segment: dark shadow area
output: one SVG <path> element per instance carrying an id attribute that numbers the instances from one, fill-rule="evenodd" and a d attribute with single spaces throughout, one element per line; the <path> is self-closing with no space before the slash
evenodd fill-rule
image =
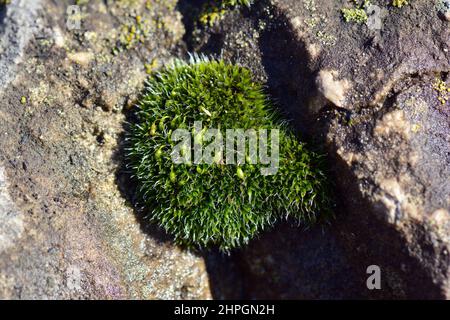
<path id="1" fill-rule="evenodd" d="M 315 225 L 306 230 L 291 222 L 282 222 L 250 243 L 248 247 L 237 253 L 246 298 L 255 299 L 331 299 L 364 298 L 365 279 L 356 277 L 332 227 L 323 225 Z M 310 149 L 325 151 L 325 140 L 317 121 L 317 115 L 311 114 L 308 105 L 311 99 L 317 96 L 317 89 L 315 83 L 316 73 L 308 66 L 309 56 L 304 43 L 297 38 L 288 19 L 267 1 L 263 0 L 256 3 L 246 15 L 252 20 L 256 30 L 262 19 L 267 27 L 260 33 L 258 44 L 262 66 L 267 78 L 267 90 L 282 115 L 299 134 L 302 141 L 306 141 Z M 333 176 L 333 172 L 328 173 Z"/>
<path id="2" fill-rule="evenodd" d="M 235 300 L 248 298 L 248 295 L 244 287 L 245 283 L 244 275 L 239 261 L 240 257 L 236 252 L 229 254 L 223 253 L 216 249 L 204 252 L 203 257 L 204 257 L 210 282 L 211 293 L 214 299 L 221 300 Z"/>
<path id="3" fill-rule="evenodd" d="M 346 190 L 347 194 L 353 195 L 350 201 L 346 201 L 340 206 L 346 214 L 342 214 L 334 227 L 338 234 L 341 246 L 354 266 L 358 266 L 356 277 L 363 280 L 367 279 L 366 268 L 370 265 L 378 265 L 382 271 L 381 284 L 382 290 L 374 290 L 370 291 L 370 299 L 442 299 L 443 293 L 434 285 L 429 273 L 419 262 L 418 258 L 413 258 L 405 244 L 408 240 L 403 238 L 399 232 L 392 226 L 388 227 L 383 221 L 372 218 L 378 214 L 369 211 L 378 210 L 360 194 L 357 180 L 350 177 L 350 172 L 344 169 L 347 165 L 340 159 L 335 159 L 337 168 L 342 168 L 339 186 L 340 190 Z M 431 244 L 420 249 L 425 257 L 428 251 L 432 251 L 431 239 L 423 239 L 422 243 Z M 413 232 L 417 234 L 426 234 L 419 229 L 427 227 L 423 226 Z"/>

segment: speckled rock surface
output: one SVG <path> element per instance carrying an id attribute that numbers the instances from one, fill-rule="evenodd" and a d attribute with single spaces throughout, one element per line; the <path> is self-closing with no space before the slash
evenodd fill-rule
<path id="1" fill-rule="evenodd" d="M 380 7 L 381 29 L 371 28 L 367 25 L 344 22 L 339 9 L 352 6 L 351 1 L 273 0 L 257 2 L 250 10 L 234 11 L 213 27 L 193 27 L 187 41 L 193 49 L 219 55 L 247 66 L 254 71 L 257 78 L 267 83 L 269 91 L 304 139 L 328 150 L 330 167 L 336 187 L 336 218 L 329 228 L 317 227 L 305 232 L 300 229 L 278 226 L 238 254 L 235 258 L 245 274 L 244 293 L 247 297 L 320 298 L 449 298 L 450 200 L 450 104 L 441 100 L 445 94 L 435 88 L 438 81 L 448 89 L 450 66 L 450 28 L 433 1 L 418 0 L 398 9 L 382 1 L 370 1 Z M 382 290 L 366 290 L 366 268 L 373 264 L 380 266 L 382 273 Z"/>
<path id="2" fill-rule="evenodd" d="M 15 0 L 0 16 L 0 236 L 0 298 L 102 298 L 113 299 L 248 298 L 303 299 L 450 298 L 449 270 L 450 228 L 450 105 L 443 91 L 435 88 L 450 87 L 450 24 L 431 0 L 416 0 L 401 8 L 394 8 L 385 1 L 371 1 L 381 8 L 381 30 L 344 22 L 339 9 L 352 5 L 353 1 L 283 0 L 259 0 L 249 9 L 231 10 L 210 27 L 199 25 L 198 16 L 202 1 L 148 1 L 149 5 L 139 1 L 81 1 L 80 30 L 69 29 L 64 18 L 70 1 Z M 327 225 L 304 228 L 285 222 L 228 256 L 212 251 L 198 255 L 174 246 L 169 236 L 145 222 L 138 208 L 133 208 L 133 186 L 123 165 L 124 131 L 133 114 L 129 110 L 138 95 L 147 73 L 177 57 L 185 57 L 188 51 L 216 55 L 252 68 L 256 79 L 261 81 L 304 140 L 329 152 L 330 173 L 336 188 L 336 218 Z M 366 267 L 377 264 L 381 268 L 382 290 L 366 289 Z"/>
<path id="3" fill-rule="evenodd" d="M 162 64 L 176 56 L 184 29 L 173 2 L 155 3 L 147 8 L 137 2 L 127 1 L 108 2 L 91 0 L 79 13 L 82 22 L 80 30 L 68 30 L 64 16 L 70 1 L 13 1 L 2 15 L 0 66 L 1 74 L 0 107 L 0 298 L 5 299 L 58 299 L 62 298 L 150 299 L 210 298 L 209 281 L 204 260 L 195 254 L 177 248 L 157 230 L 147 229 L 127 200 L 122 181 L 123 136 L 126 114 L 122 110 L 130 106 L 142 87 L 146 74 L 145 64 Z M 139 15 L 147 36 L 143 41 L 127 38 L 132 25 L 136 23 Z"/>

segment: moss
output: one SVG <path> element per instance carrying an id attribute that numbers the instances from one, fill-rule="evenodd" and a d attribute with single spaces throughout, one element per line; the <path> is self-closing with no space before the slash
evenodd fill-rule
<path id="1" fill-rule="evenodd" d="M 202 25 L 206 25 L 213 26 L 215 23 L 223 18 L 228 10 L 232 9 L 238 6 L 245 6 L 249 7 L 252 1 L 248 0 L 224 0 L 220 1 L 215 0 L 208 2 L 204 5 L 201 15 L 200 13 L 199 21 Z"/>
<path id="2" fill-rule="evenodd" d="M 226 12 L 226 10 L 218 6 L 214 6 L 206 5 L 203 10 L 199 18 L 199 22 L 203 25 L 207 25 L 212 26 L 223 18 Z"/>
<path id="3" fill-rule="evenodd" d="M 126 24 L 121 25 L 121 31 L 119 37 L 119 44 L 116 48 L 117 50 L 124 49 L 129 49 L 136 45 L 137 43 L 144 42 L 148 35 L 150 30 L 150 27 L 146 20 L 144 22 L 142 16 L 137 15 L 132 23 Z"/>
<path id="4" fill-rule="evenodd" d="M 357 0 L 353 0 L 354 6 L 354 8 L 345 8 L 341 9 L 341 11 L 346 22 L 352 22 L 360 24 L 366 23 L 368 21 L 368 17 L 366 11 L 366 9 L 370 7 L 372 5 L 370 0 L 362 0 L 364 1 Z"/>
<path id="5" fill-rule="evenodd" d="M 250 6 L 251 2 L 251 0 L 222 0 L 221 3 L 222 6 L 225 7 L 232 7 L 240 5 L 249 6 Z"/>
<path id="6" fill-rule="evenodd" d="M 222 250 L 228 250 L 242 245 L 283 217 L 290 216 L 304 223 L 312 223 L 318 218 L 317 214 L 322 210 L 326 211 L 329 202 L 325 175 L 322 169 L 322 156 L 308 150 L 282 122 L 270 103 L 261 85 L 252 81 L 252 74 L 248 69 L 219 61 L 202 58 L 193 58 L 190 64 L 178 61 L 171 67 L 163 70 L 148 80 L 146 90 L 138 106 L 137 116 L 138 120 L 129 133 L 128 163 L 137 181 L 140 202 L 149 211 L 149 218 L 175 237 L 176 242 L 191 247 L 206 247 L 217 244 Z M 179 154 L 188 160 L 175 165 L 172 158 L 176 143 L 171 140 L 172 132 L 182 127 L 192 134 L 189 144 L 201 143 L 207 129 L 217 128 L 223 135 L 225 142 L 226 129 L 279 130 L 280 162 L 276 174 L 264 175 L 262 169 L 269 167 L 251 160 L 249 148 L 241 152 L 243 159 L 239 164 L 230 164 L 226 160 L 224 150 L 209 153 L 213 160 L 209 164 L 192 160 L 191 148 L 184 143 Z M 195 127 L 195 121 L 202 121 L 203 129 Z"/>

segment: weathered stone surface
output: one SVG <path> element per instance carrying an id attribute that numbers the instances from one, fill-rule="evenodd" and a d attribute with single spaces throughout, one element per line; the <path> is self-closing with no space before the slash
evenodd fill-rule
<path id="1" fill-rule="evenodd" d="M 340 188 L 350 193 L 351 197 L 346 202 L 347 214 L 342 235 L 349 243 L 355 239 L 347 237 L 352 233 L 361 241 L 361 253 L 365 259 L 377 261 L 395 277 L 388 284 L 408 297 L 448 297 L 450 285 L 448 281 L 450 261 L 449 255 L 450 245 L 450 196 L 450 113 L 448 107 L 439 102 L 431 85 L 435 78 L 424 76 L 402 83 L 402 88 L 394 93 L 379 110 L 355 116 L 351 126 L 344 127 L 333 121 L 328 136 L 329 142 L 336 154 L 337 167 L 345 178 L 338 181 Z M 367 246 L 376 243 L 376 247 Z"/>
<path id="2" fill-rule="evenodd" d="M 140 89 L 146 76 L 144 64 L 157 57 L 161 64 L 177 54 L 179 41 L 183 31 L 179 13 L 174 10 L 171 0 L 146 9 L 141 2 L 115 2 L 91 1 L 82 7 L 82 30 L 67 30 L 65 16 L 69 1 L 41 1 L 39 11 L 38 1 L 14 1 L 8 7 L 3 19 L 1 39 L 0 138 L 0 295 L 1 299 L 84 298 L 136 298 L 149 299 L 210 298 L 209 282 L 205 264 L 201 257 L 178 248 L 156 230 L 148 230 L 127 200 L 122 170 L 123 148 L 123 135 L 126 117 L 122 110 L 132 104 Z M 148 26 L 147 38 L 114 55 L 113 51 L 124 32 L 122 25 L 134 25 L 138 14 Z M 171 20 L 170 24 L 158 27 L 159 20 Z"/>

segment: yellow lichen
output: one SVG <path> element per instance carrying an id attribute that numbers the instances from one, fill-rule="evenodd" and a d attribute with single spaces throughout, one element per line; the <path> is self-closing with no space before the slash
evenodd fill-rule
<path id="1" fill-rule="evenodd" d="M 447 102 L 449 98 L 450 89 L 447 85 L 443 80 L 438 78 L 433 84 L 433 88 L 438 94 L 438 99 L 442 105 L 445 105 Z"/>
<path id="2" fill-rule="evenodd" d="M 303 4 L 308 13 L 308 15 L 304 22 L 313 36 L 322 44 L 328 46 L 332 46 L 336 44 L 336 37 L 332 34 L 327 26 L 329 25 L 328 20 L 325 14 L 318 12 L 317 5 L 315 0 L 303 0 Z M 300 18 L 295 18 L 292 22 L 299 26 L 301 25 Z"/>

